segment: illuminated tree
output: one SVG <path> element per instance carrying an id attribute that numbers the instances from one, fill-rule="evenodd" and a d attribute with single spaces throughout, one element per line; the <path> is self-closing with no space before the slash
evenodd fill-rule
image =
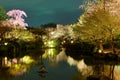
<path id="1" fill-rule="evenodd" d="M 54 31 L 50 32 L 50 35 L 51 39 L 56 39 L 65 35 L 67 31 L 67 29 L 62 25 L 57 25 L 57 26 Z"/>
<path id="2" fill-rule="evenodd" d="M 26 13 L 24 11 L 18 10 L 15 9 L 15 10 L 8 11 L 7 14 L 7 15 L 11 18 L 8 20 L 11 25 L 11 27 L 17 28 L 18 26 L 18 28 L 27 29 L 25 28 L 29 25 L 28 24 L 24 22 L 26 21 L 22 18 L 27 17 Z"/>
<path id="3" fill-rule="evenodd" d="M 92 11 L 97 10 L 99 7 L 100 9 L 109 10 L 113 15 L 119 15 L 120 12 L 120 1 L 119 0 L 97 0 L 97 1 L 96 0 L 94 1 L 94 0 L 87 0 L 86 2 L 88 3 L 86 5 L 87 5 L 87 7 L 85 5 L 83 9 L 85 9 L 85 10 L 87 13 L 91 13 Z M 91 2 L 90 2 L 91 1 Z M 95 2 L 96 1 L 96 2 Z M 84 4 L 83 4 L 84 5 Z M 87 8 L 87 9 L 86 9 Z"/>
<path id="4" fill-rule="evenodd" d="M 5 24 L 7 24 L 5 22 L 7 18 L 8 20 L 8 17 L 5 10 L 3 9 L 5 8 L 0 7 L 0 38 L 3 39 L 4 38 L 4 34 L 8 31 L 10 31 L 10 27 L 9 29 Z"/>
<path id="5" fill-rule="evenodd" d="M 93 42 L 95 42 L 95 44 L 101 49 L 99 50 L 103 50 L 102 44 L 107 40 L 109 40 L 111 44 L 112 50 L 114 51 L 113 47 L 114 47 L 113 41 L 116 35 L 118 35 L 120 30 L 119 29 L 120 23 L 119 25 L 120 15 L 119 17 L 120 9 L 120 4 L 118 0 L 87 0 L 85 6 L 83 3 L 83 7 L 85 10 L 84 14 L 81 17 L 80 15 L 79 22 L 73 25 L 75 26 L 74 29 L 75 33 L 80 35 L 81 37 L 82 35 L 81 39 L 84 39 L 89 40 Z M 83 35 L 84 33 L 84 37 Z M 81 29 L 78 29 L 79 28 Z"/>
<path id="6" fill-rule="evenodd" d="M 61 38 L 66 38 L 70 37 L 71 38 L 75 38 L 76 36 L 73 31 L 72 25 L 57 25 L 56 29 L 52 32 L 51 31 L 50 35 L 52 39 L 57 39 L 63 37 Z"/>
<path id="7" fill-rule="evenodd" d="M 29 30 L 18 29 L 14 29 L 10 32 L 6 33 L 5 38 L 10 39 L 18 39 L 22 41 L 28 42 L 29 41 L 35 41 L 35 35 L 28 31 Z"/>
<path id="8" fill-rule="evenodd" d="M 0 27 L 0 39 L 4 39 L 6 33 L 12 30 L 8 27 Z"/>
<path id="9" fill-rule="evenodd" d="M 112 48 L 113 50 L 113 39 L 114 39 L 116 35 L 120 34 L 120 25 L 119 20 L 120 22 L 120 16 L 118 15 L 113 15 L 108 11 L 110 10 L 106 10 L 98 8 L 99 9 L 95 10 L 88 14 L 89 13 L 86 13 L 82 16 L 80 17 L 79 21 L 74 28 L 76 31 L 80 33 L 81 38 L 89 40 L 93 42 L 95 42 L 96 45 L 99 46 L 100 49 L 103 50 L 102 47 L 103 49 L 102 45 L 104 42 L 108 40 L 109 41 L 110 41 Z"/>
<path id="10" fill-rule="evenodd" d="M 86 11 L 92 6 L 97 4 L 101 1 L 99 0 L 83 0 L 83 4 L 78 7 Z"/>

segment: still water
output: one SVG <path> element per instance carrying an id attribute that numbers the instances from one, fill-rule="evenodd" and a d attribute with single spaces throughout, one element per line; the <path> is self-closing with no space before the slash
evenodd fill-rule
<path id="1" fill-rule="evenodd" d="M 93 77 L 98 80 L 98 78 L 100 78 L 99 80 L 120 80 L 120 66 L 118 62 L 118 64 L 114 64 L 114 62 L 111 62 L 105 63 L 101 61 L 94 60 L 89 58 L 82 58 L 76 59 L 71 56 L 66 55 L 65 50 L 64 48 L 59 51 L 56 49 L 46 49 L 44 53 L 41 55 L 34 57 L 33 55 L 31 56 L 25 56 L 19 60 L 15 58 L 15 59 L 10 60 L 11 61 L 11 65 L 8 59 L 4 58 L 6 59 L 2 60 L 6 63 L 1 65 L 5 66 L 9 66 L 10 64 L 10 68 L 2 68 L 0 74 L 0 80 L 94 80 Z"/>

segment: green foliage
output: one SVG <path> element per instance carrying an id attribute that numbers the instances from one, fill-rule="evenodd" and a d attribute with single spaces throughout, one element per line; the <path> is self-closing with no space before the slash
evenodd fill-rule
<path id="1" fill-rule="evenodd" d="M 76 25 L 75 29 L 78 30 L 79 30 L 80 34 L 81 32 L 81 37 L 85 38 L 83 39 L 88 39 L 94 41 L 99 40 L 106 41 L 104 40 L 108 40 L 112 37 L 110 36 L 114 36 L 114 37 L 119 34 L 120 34 L 120 27 L 119 29 L 120 25 L 119 23 L 120 19 L 120 16 L 115 15 L 114 17 L 111 13 L 110 15 L 110 12 L 107 10 L 101 9 L 97 9 L 90 13 L 85 13 L 82 17 L 82 18 L 80 17 L 79 21 Z"/>
<path id="2" fill-rule="evenodd" d="M 14 29 L 10 32 L 6 33 L 5 38 L 15 39 L 13 38 L 18 39 L 23 41 L 27 41 L 25 42 L 30 41 L 35 41 L 35 35 L 30 32 L 26 30 L 20 29 Z"/>
<path id="3" fill-rule="evenodd" d="M 88 42 L 78 42 L 80 43 L 67 44 L 63 46 L 66 48 L 66 54 L 69 54 L 67 55 L 72 54 L 74 55 L 75 53 L 77 55 L 78 54 L 87 55 L 91 55 L 93 53 L 94 45 Z"/>
<path id="4" fill-rule="evenodd" d="M 41 35 L 42 36 L 43 35 L 47 35 L 47 30 L 46 32 L 45 28 L 28 28 L 29 31 L 36 35 Z"/>
<path id="5" fill-rule="evenodd" d="M 49 24 L 44 24 L 40 26 L 46 28 L 52 27 L 55 28 L 56 26 L 56 24 L 54 23 L 47 23 Z"/>
<path id="6" fill-rule="evenodd" d="M 6 20 L 8 17 L 5 10 L 3 9 L 5 8 L 0 7 L 0 21 Z"/>
<path id="7" fill-rule="evenodd" d="M 11 30 L 11 28 L 7 27 L 0 27 L 0 38 L 2 38 L 3 40 L 5 33 L 12 31 Z"/>

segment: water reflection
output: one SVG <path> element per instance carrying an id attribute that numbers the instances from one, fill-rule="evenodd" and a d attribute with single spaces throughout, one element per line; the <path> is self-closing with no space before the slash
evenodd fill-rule
<path id="1" fill-rule="evenodd" d="M 6 72 L 7 72 L 11 75 L 15 76 L 19 76 L 24 74 L 27 70 L 28 69 L 30 64 L 34 62 L 33 58 L 32 60 L 30 56 L 24 56 L 24 57 L 17 59 L 19 58 L 14 58 L 10 59 L 7 57 L 5 57 L 1 58 L 1 64 L 2 62 L 1 66 L 1 70 L 4 70 L 5 68 Z"/>
<path id="2" fill-rule="evenodd" d="M 101 60 L 100 62 L 95 60 L 96 63 L 97 61 L 97 64 L 94 64 L 94 63 L 90 65 L 86 63 L 85 62 L 85 59 L 89 59 L 87 60 L 89 61 L 86 60 L 87 62 L 89 62 L 87 61 L 92 62 L 93 60 L 91 56 L 90 59 L 86 58 L 88 56 L 84 56 L 83 59 L 81 57 L 79 61 L 77 57 L 77 59 L 71 56 L 69 56 L 65 55 L 65 52 L 63 48 L 63 51 L 60 52 L 63 52 L 57 55 L 58 59 L 62 60 L 66 60 L 69 64 L 71 66 L 76 66 L 78 70 L 84 78 L 82 78 L 82 80 L 86 79 L 84 80 L 95 80 L 93 79 L 100 80 L 120 80 L 120 75 L 119 77 L 120 73 L 120 66 L 118 65 L 114 65 L 117 63 L 113 61 L 114 62 L 110 61 L 110 63 L 108 60 L 108 64 L 105 64 L 106 62 L 102 60 L 104 64 L 101 64 Z M 58 56 L 62 54 L 62 55 L 64 57 Z"/>
<path id="3" fill-rule="evenodd" d="M 40 67 L 38 72 L 39 74 L 39 76 L 43 78 L 46 77 L 46 73 L 48 73 L 48 71 L 47 71 L 45 66 L 44 63 L 42 56 L 41 54 L 40 59 L 40 63 L 39 61 Z"/>
<path id="4" fill-rule="evenodd" d="M 91 57 L 87 56 L 85 56 L 77 55 L 76 57 L 71 55 L 67 55 L 65 51 L 65 48 L 55 49 L 57 48 L 47 48 L 49 49 L 45 49 L 44 53 L 38 55 L 34 54 L 30 55 L 24 55 L 23 57 L 15 58 L 2 57 L 0 60 L 1 63 L 0 64 L 1 67 L 0 76 L 2 80 L 39 80 L 42 78 L 44 78 L 44 80 L 62 80 L 60 79 L 67 80 L 104 80 L 120 80 L 120 66 L 118 61 L 117 64 L 113 61 L 107 62 L 103 60 L 96 60 Z M 3 72 L 4 74 L 4 75 L 2 74 Z M 36 58 L 34 57 L 36 56 Z M 79 58 L 77 57 L 79 56 Z M 9 77 L 6 77 L 7 76 Z"/>

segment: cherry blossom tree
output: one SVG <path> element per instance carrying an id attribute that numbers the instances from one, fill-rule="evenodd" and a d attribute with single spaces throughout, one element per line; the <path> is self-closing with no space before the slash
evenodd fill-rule
<path id="1" fill-rule="evenodd" d="M 104 9 L 108 10 L 114 15 L 119 15 L 120 13 L 120 0 L 86 0 L 84 4 L 82 6 L 81 4 L 79 8 L 83 8 L 85 11 L 85 12 L 89 14 L 90 13 L 93 11 L 97 10 L 99 8 L 100 9 Z"/>
<path id="2" fill-rule="evenodd" d="M 58 24 L 54 31 L 50 33 L 50 38 L 53 39 L 57 39 L 62 37 L 67 38 L 68 37 L 75 38 L 75 35 L 73 31 L 72 25 L 60 25 Z"/>
<path id="3" fill-rule="evenodd" d="M 8 39 L 19 39 L 19 40 L 28 42 L 31 41 L 35 41 L 35 35 L 29 31 L 24 29 L 23 30 L 19 29 L 14 29 L 10 32 L 5 34 L 5 38 Z"/>
<path id="4" fill-rule="evenodd" d="M 9 29 L 6 25 L 4 25 L 6 20 L 8 17 L 6 13 L 6 10 L 2 7 L 0 5 L 0 40 L 4 38 L 4 35 L 5 33 L 10 31 L 10 27 Z"/>
<path id="5" fill-rule="evenodd" d="M 11 18 L 9 19 L 8 20 L 9 24 L 13 26 L 11 27 L 18 28 L 19 25 L 19 28 L 26 29 L 26 28 L 28 25 L 29 24 L 25 23 L 24 17 L 27 17 L 26 13 L 24 11 L 17 9 L 13 10 L 11 10 L 7 12 L 7 15 Z"/>

